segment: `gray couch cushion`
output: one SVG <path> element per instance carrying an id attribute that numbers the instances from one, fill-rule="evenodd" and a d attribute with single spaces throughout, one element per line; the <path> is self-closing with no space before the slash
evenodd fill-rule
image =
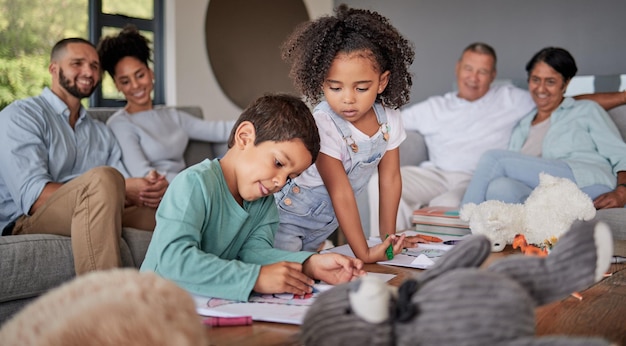
<path id="1" fill-rule="evenodd" d="M 2 257 L 0 264 L 0 272 L 3 276 L 0 280 L 0 325 L 25 305 L 47 291 L 60 285 L 70 280 L 75 276 L 73 259 L 71 247 L 71 238 L 62 236 L 41 234 L 6 236 L 0 237 L 0 253 Z M 140 268 L 153 232 L 124 227 L 120 244 L 122 266 Z"/>
<path id="2" fill-rule="evenodd" d="M 618 128 L 623 139 L 626 140 L 626 105 L 622 105 L 609 110 L 609 114 Z"/>
<path id="3" fill-rule="evenodd" d="M 0 303 L 17 299 L 35 297 L 64 282 L 69 280 L 75 276 L 70 237 L 42 234 L 31 234 L 0 237 L 0 252 L 2 256 L 0 263 L 0 272 L 5 274 L 10 273 L 11 277 L 3 277 L 0 281 Z M 123 267 L 140 267 L 148 247 L 152 233 L 136 229 L 126 228 L 123 232 L 120 247 L 122 263 Z"/>
<path id="4" fill-rule="evenodd" d="M 2 256 L 0 263 L 0 271 L 5 275 L 0 282 L 0 303 L 17 299 L 22 299 L 37 296 L 75 276 L 70 238 L 56 235 L 36 234 L 32 235 L 0 236 L 0 252 Z"/>
<path id="5" fill-rule="evenodd" d="M 427 160 L 428 158 L 427 146 L 423 137 L 422 134 L 416 131 L 406 131 L 408 137 L 402 143 L 399 148 L 400 160 L 400 166 L 418 166 L 422 162 Z"/>
<path id="6" fill-rule="evenodd" d="M 123 266 L 133 266 L 139 268 L 144 260 L 152 235 L 152 232 L 131 228 L 124 228 L 122 232 L 122 241 L 121 245 L 125 245 L 129 251 L 127 255 L 131 258 L 124 258 L 125 255 L 122 251 L 122 260 Z"/>

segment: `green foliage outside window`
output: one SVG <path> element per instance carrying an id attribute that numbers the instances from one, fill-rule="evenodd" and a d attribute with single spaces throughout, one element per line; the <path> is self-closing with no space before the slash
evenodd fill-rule
<path id="1" fill-rule="evenodd" d="M 61 38 L 73 36 L 88 37 L 88 0 L 50 0 L 43 2 L 35 0 L 0 0 L 0 110 L 14 100 L 36 95 L 40 93 L 43 87 L 50 84 L 50 75 L 48 71 L 50 49 Z"/>
<path id="2" fill-rule="evenodd" d="M 35 0 L 0 0 L 0 110 L 15 100 L 40 94 L 44 86 L 50 85 L 50 75 L 48 71 L 50 50 L 56 42 L 63 38 L 70 37 L 79 37 L 88 38 L 88 6 L 89 0 L 49 0 L 45 1 Z M 130 16 L 149 19 L 153 17 L 153 0 L 129 1 L 125 0 L 103 0 L 103 12 L 120 13 Z"/>

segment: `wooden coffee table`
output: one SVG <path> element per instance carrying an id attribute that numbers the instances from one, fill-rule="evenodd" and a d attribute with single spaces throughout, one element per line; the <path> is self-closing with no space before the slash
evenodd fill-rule
<path id="1" fill-rule="evenodd" d="M 554 303 L 540 307 L 536 309 L 537 335 L 564 335 L 595 336 L 602 337 L 617 344 L 626 346 L 626 264 L 612 264 L 610 270 L 612 276 L 608 277 L 586 290 L 581 292 L 582 301 L 570 296 Z M 211 346 L 268 345 L 300 345 L 296 337 L 300 326 L 275 323 L 259 322 L 255 321 L 251 326 L 206 328 Z M 369 272 L 389 273 L 397 276 L 388 282 L 396 286 L 400 285 L 403 281 L 417 274 L 422 270 L 373 264 L 369 264 L 364 267 Z M 491 253 L 485 265 L 497 259 L 518 252 L 508 247 L 502 253 Z"/>

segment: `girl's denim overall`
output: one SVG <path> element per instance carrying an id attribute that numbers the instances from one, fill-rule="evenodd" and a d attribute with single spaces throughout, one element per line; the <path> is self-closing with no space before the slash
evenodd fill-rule
<path id="1" fill-rule="evenodd" d="M 317 251 L 318 247 L 337 229 L 338 223 L 330 197 L 324 185 L 312 187 L 300 186 L 293 179 L 274 195 L 279 210 L 280 218 L 279 228 L 275 236 L 274 247 L 292 251 Z M 330 114 L 333 121 L 346 142 L 348 151 L 352 161 L 352 166 L 346 172 L 356 197 L 365 187 L 377 168 L 379 163 L 387 148 L 387 118 L 384 108 L 378 102 L 373 106 L 382 131 L 379 132 L 370 139 L 356 143 L 352 138 L 352 134 L 347 122 L 333 112 L 327 103 L 323 102 L 316 107 L 315 111 L 320 109 Z M 350 149 L 355 146 L 351 144 L 356 144 L 356 150 Z"/>

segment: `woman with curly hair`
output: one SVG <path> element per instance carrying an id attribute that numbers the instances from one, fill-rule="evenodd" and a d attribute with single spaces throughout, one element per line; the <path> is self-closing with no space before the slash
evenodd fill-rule
<path id="1" fill-rule="evenodd" d="M 151 51 L 148 40 L 133 26 L 128 26 L 116 35 L 104 37 L 99 43 L 97 48 L 103 70 L 107 71 L 112 78 L 118 90 L 124 94 L 127 102 L 125 106 L 109 118 L 107 125 L 111 128 L 122 148 L 124 164 L 132 176 L 145 176 L 152 171 L 153 178 L 172 180 L 186 165 L 183 158 L 183 154 L 190 139 L 217 142 L 226 142 L 235 121 L 206 121 L 170 107 L 154 107 L 151 93 L 154 86 L 154 74 L 149 65 Z"/>
<path id="2" fill-rule="evenodd" d="M 395 255 L 418 240 L 395 236 L 395 222 L 401 191 L 399 146 L 406 137 L 398 108 L 408 102 L 412 80 L 409 71 L 414 55 L 412 45 L 379 13 L 340 5 L 333 16 L 327 16 L 301 24 L 290 36 L 282 47 L 283 59 L 291 65 L 290 75 L 297 89 L 311 102 L 316 105 L 314 113 L 321 137 L 321 151 L 315 164 L 275 194 L 280 214 L 280 224 L 275 239 L 275 247 L 295 251 L 299 250 L 316 251 L 333 231 L 340 227 L 357 258 L 369 263 L 386 260 L 393 255 L 386 251 L 391 246 Z M 379 174 L 380 193 L 380 233 L 383 243 L 369 248 L 360 221 L 356 198 L 377 170 Z"/>

